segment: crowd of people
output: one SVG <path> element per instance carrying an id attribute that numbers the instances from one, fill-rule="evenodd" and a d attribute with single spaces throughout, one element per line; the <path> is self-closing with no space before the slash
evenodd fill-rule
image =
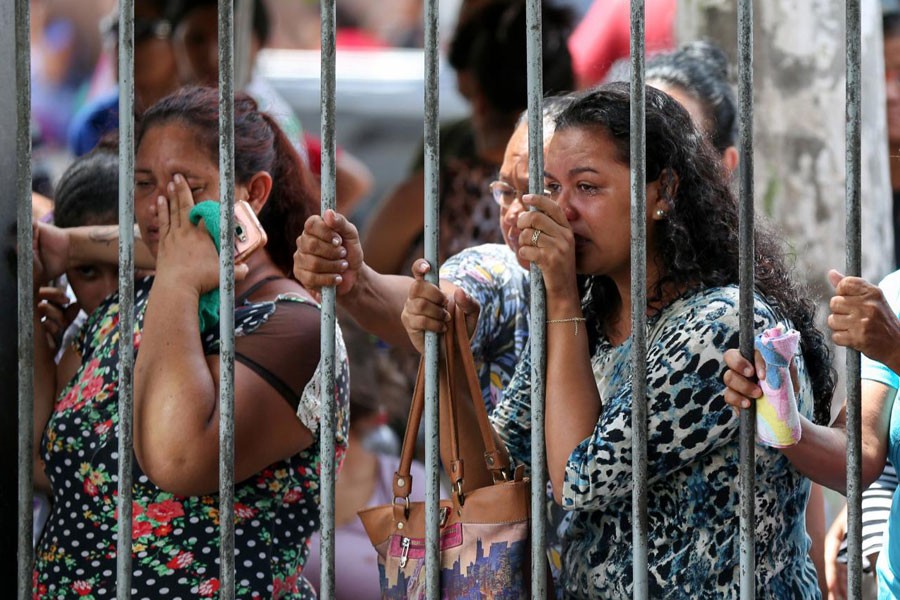
<path id="1" fill-rule="evenodd" d="M 73 159 L 58 181 L 34 189 L 35 366 L 34 476 L 36 495 L 34 597 L 114 597 L 116 589 L 120 336 L 128 335 L 134 343 L 133 598 L 186 598 L 218 596 L 219 318 L 234 319 L 235 590 L 238 598 L 313 598 L 318 587 L 319 462 L 336 461 L 336 598 L 379 598 L 379 565 L 355 513 L 365 507 L 393 503 L 398 433 L 410 399 L 410 366 L 423 353 L 425 332 L 447 333 L 452 301 L 466 317 L 483 402 L 515 468 L 548 470 L 546 505 L 548 566 L 554 593 L 561 598 L 623 598 L 632 595 L 632 352 L 630 97 L 615 15 L 627 2 L 596 2 L 577 27 L 570 12 L 549 2 L 543 5 L 543 193 L 530 195 L 524 0 L 463 1 L 448 58 L 472 114 L 441 129 L 440 285 L 425 282 L 432 265 L 423 259 L 423 153 L 412 158 L 409 177 L 381 202 L 364 225 L 350 216 L 368 197 L 374 175 L 346 148 L 337 153 L 337 208 L 319 215 L 320 145 L 253 65 L 274 31 L 265 2 L 254 0 L 249 77 L 234 98 L 234 200 L 253 212 L 268 241 L 235 264 L 234 315 L 219 315 L 209 302 L 220 281 L 215 223 L 219 199 L 217 2 L 135 1 L 135 268 L 133 331 L 121 332 L 118 284 L 118 93 L 112 89 L 82 106 L 67 132 Z M 673 1 L 653 4 L 653 33 L 646 68 L 646 268 L 649 588 L 651 598 L 739 597 L 739 413 L 761 397 L 766 365 L 739 354 L 739 232 L 733 173 L 742 159 L 736 147 L 738 113 L 726 54 L 709 42 L 696 41 L 672 48 Z M 831 419 L 836 374 L 828 341 L 863 352 L 863 482 L 867 486 L 866 568 L 877 573 L 878 598 L 900 597 L 900 511 L 892 462 L 900 461 L 900 424 L 893 419 L 900 380 L 900 271 L 879 284 L 829 271 L 834 290 L 825 332 L 817 327 L 815 300 L 794 275 L 779 233 L 761 218 L 755 227 L 755 333 L 778 327 L 796 330 L 800 341 L 789 371 L 803 436 L 789 448 L 758 446 L 756 461 L 756 577 L 758 598 L 844 598 L 842 550 L 847 515 L 839 515 L 827 535 L 821 489 L 846 490 L 846 411 Z M 530 264 L 540 267 L 546 291 L 545 431 L 531 431 Z M 320 291 L 335 285 L 339 311 L 334 398 L 320 392 Z M 888 140 L 895 145 L 900 84 L 895 72 L 900 5 L 884 4 Z M 335 404 L 334 456 L 321 456 L 319 414 L 323 400 Z M 454 483 L 460 494 L 490 484 L 490 473 L 476 471 Z M 547 464 L 531 465 L 532 434 L 544 436 Z M 476 443 L 460 448 L 462 461 L 478 465 L 486 449 Z M 460 429 L 477 430 L 474 408 L 457 409 Z M 412 500 L 424 499 L 424 469 L 417 465 Z M 119 26 L 114 15 L 104 23 L 112 41 Z"/>

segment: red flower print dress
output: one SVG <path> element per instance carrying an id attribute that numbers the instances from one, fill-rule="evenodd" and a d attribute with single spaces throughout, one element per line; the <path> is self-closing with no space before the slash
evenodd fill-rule
<path id="1" fill-rule="evenodd" d="M 307 299 L 286 295 L 269 302 L 250 303 L 238 298 L 235 303 L 236 359 L 254 370 L 274 386 L 297 411 L 298 417 L 314 434 L 313 445 L 290 458 L 274 464 L 235 486 L 235 536 L 236 594 L 238 598 L 314 599 L 315 593 L 302 574 L 311 534 L 319 529 L 318 352 L 318 327 L 312 328 L 316 342 L 312 344 L 304 320 L 318 322 L 319 308 Z M 36 552 L 33 586 L 34 598 L 115 598 L 116 586 L 118 418 L 117 393 L 118 297 L 113 295 L 91 316 L 78 343 L 83 366 L 59 397 L 42 438 L 42 454 L 53 489 L 53 508 Z M 184 497 L 161 491 L 144 474 L 134 460 L 132 553 L 133 557 L 132 597 L 136 600 L 190 599 L 219 597 L 218 495 Z M 339 465 L 347 445 L 348 365 L 341 335 L 337 336 L 338 359 L 336 456 Z M 152 278 L 136 282 L 134 340 L 136 351 Z M 218 329 L 202 337 L 206 354 L 218 353 Z M 293 381 L 291 371 L 303 374 L 304 381 Z"/>

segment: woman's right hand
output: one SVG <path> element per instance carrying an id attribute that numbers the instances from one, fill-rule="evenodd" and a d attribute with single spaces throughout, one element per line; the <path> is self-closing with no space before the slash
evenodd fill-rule
<path id="1" fill-rule="evenodd" d="M 415 280 L 411 287 L 401 315 L 402 322 L 413 345 L 419 353 L 424 353 L 424 340 L 426 331 L 446 334 L 451 316 L 448 310 L 448 297 L 444 290 L 424 280 L 425 275 L 430 271 L 430 266 L 425 259 L 419 259 L 413 264 L 412 273 Z M 466 317 L 467 331 L 470 337 L 474 331 L 480 311 L 480 304 L 460 288 L 450 285 L 454 301 L 462 310 Z"/>
<path id="2" fill-rule="evenodd" d="M 765 378 L 765 364 L 759 352 L 755 353 L 756 366 L 742 356 L 740 351 L 735 348 L 725 351 L 724 358 L 728 368 L 723 377 L 726 388 L 724 396 L 726 402 L 736 408 L 749 408 L 753 402 L 764 394 L 756 381 L 756 374 L 761 378 Z"/>
<path id="3" fill-rule="evenodd" d="M 306 220 L 303 232 L 297 239 L 297 250 L 294 255 L 294 275 L 305 288 L 317 293 L 325 286 L 336 286 L 337 295 L 347 294 L 354 288 L 363 264 L 363 253 L 357 228 L 342 215 L 332 210 L 327 210 L 323 216 L 313 215 Z"/>
<path id="4" fill-rule="evenodd" d="M 723 381 L 727 385 L 724 396 L 726 403 L 735 408 L 749 408 L 752 402 L 763 396 L 763 392 L 757 382 L 766 378 L 765 362 L 759 350 L 754 352 L 754 365 L 745 359 L 738 349 L 730 349 L 725 352 L 724 359 L 729 368 L 723 376 Z M 792 359 L 789 368 L 791 379 L 795 394 L 799 394 L 799 379 L 796 361 Z"/>

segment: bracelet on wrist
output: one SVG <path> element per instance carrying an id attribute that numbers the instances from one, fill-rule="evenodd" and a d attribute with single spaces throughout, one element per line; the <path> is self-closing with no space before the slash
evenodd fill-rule
<path id="1" fill-rule="evenodd" d="M 582 317 L 572 317 L 574 318 L 556 319 L 550 319 L 546 320 L 546 324 L 567 323 L 575 323 L 575 335 L 577 338 L 578 332 L 578 322 L 586 322 L 586 318 Z"/>

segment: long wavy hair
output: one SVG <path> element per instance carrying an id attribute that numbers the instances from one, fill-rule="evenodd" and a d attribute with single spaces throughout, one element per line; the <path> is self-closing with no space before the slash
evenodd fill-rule
<path id="1" fill-rule="evenodd" d="M 654 222 L 655 232 L 653 253 L 661 277 L 648 292 L 648 301 L 654 305 L 683 291 L 737 284 L 739 280 L 739 252 L 738 207 L 715 149 L 696 128 L 686 110 L 669 95 L 647 86 L 645 111 L 646 149 L 646 182 L 654 182 L 668 170 L 677 176 L 677 185 L 670 197 L 672 205 L 666 220 Z M 779 238 L 759 224 L 755 232 L 755 289 L 801 333 L 801 348 L 813 385 L 816 423 L 827 423 L 830 417 L 830 405 L 835 383 L 835 372 L 831 365 L 831 353 L 822 334 L 814 324 L 816 307 L 807 291 L 792 279 Z M 556 133 L 568 128 L 590 129 L 608 137 L 616 147 L 619 161 L 628 166 L 630 162 L 630 96 L 628 83 L 617 82 L 604 85 L 584 93 L 556 118 Z M 612 280 L 604 276 L 582 276 L 579 282 L 592 343 L 596 343 L 621 300 Z"/>

